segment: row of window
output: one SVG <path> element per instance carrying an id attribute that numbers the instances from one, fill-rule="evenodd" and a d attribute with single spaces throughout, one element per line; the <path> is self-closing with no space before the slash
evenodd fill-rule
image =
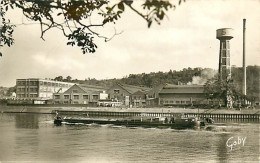
<path id="1" fill-rule="evenodd" d="M 191 104 L 191 101 L 178 101 L 168 100 L 170 101 L 166 100 L 164 101 L 162 101 L 162 103 L 167 104 Z M 196 101 L 192 101 L 192 103 L 196 103 Z"/>
<path id="2" fill-rule="evenodd" d="M 30 92 L 28 91 L 33 92 L 38 92 L 38 88 L 17 88 L 17 92 L 26 92 L 24 91 Z"/>
<path id="3" fill-rule="evenodd" d="M 53 86 L 58 87 L 69 87 L 72 85 L 59 83 L 51 82 L 46 82 L 40 81 L 40 85 L 47 86 L 51 86 L 55 87 Z"/>
<path id="4" fill-rule="evenodd" d="M 70 102 L 68 101 L 64 101 L 62 102 L 58 101 L 54 101 L 54 104 L 70 104 Z M 79 101 L 73 101 L 72 104 L 79 104 Z M 87 104 L 87 101 L 83 102 L 86 104 Z"/>
<path id="5" fill-rule="evenodd" d="M 38 81 L 17 81 L 17 86 L 26 86 L 24 85 L 36 86 L 40 85 L 47 86 L 51 86 L 55 87 L 53 86 L 60 87 L 69 87 L 72 85 L 59 83 L 54 82 L 50 82 Z"/>
<path id="6" fill-rule="evenodd" d="M 39 82 L 37 81 L 17 81 L 17 85 L 20 86 L 30 85 L 33 86 L 37 86 Z"/>
<path id="7" fill-rule="evenodd" d="M 89 95 L 80 95 L 82 96 L 78 95 L 71 95 L 73 96 L 67 95 L 63 95 L 63 100 L 64 99 L 70 99 L 71 96 L 72 99 L 76 99 L 77 100 L 81 98 L 82 99 L 87 99 L 85 100 L 89 99 Z M 62 95 L 54 95 L 54 99 L 61 99 L 61 97 Z M 98 100 L 98 95 L 93 95 L 93 99 L 96 100 Z"/>
<path id="8" fill-rule="evenodd" d="M 144 99 L 144 97 L 142 96 L 133 96 L 133 99 Z"/>
<path id="9" fill-rule="evenodd" d="M 17 94 L 17 98 L 21 98 L 32 97 L 38 97 L 38 94 Z"/>

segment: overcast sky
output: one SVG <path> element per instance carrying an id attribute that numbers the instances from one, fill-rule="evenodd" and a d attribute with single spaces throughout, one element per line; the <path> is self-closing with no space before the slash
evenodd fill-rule
<path id="1" fill-rule="evenodd" d="M 14 86 L 17 78 L 54 78 L 60 75 L 79 79 L 92 78 L 100 79 L 121 78 L 130 74 L 156 72 L 160 71 L 167 72 L 171 69 L 174 70 L 179 70 L 190 67 L 205 67 L 218 69 L 219 42 L 216 38 L 216 29 L 221 28 L 234 28 L 234 37 L 231 41 L 231 65 L 242 66 L 242 30 L 243 18 L 247 19 L 246 47 L 247 57 L 246 59 L 247 65 L 259 65 L 260 39 L 260 13 L 259 15 L 260 4 L 260 0 L 197 0 L 195 1 L 187 1 L 176 8 L 176 10 L 168 13 L 169 19 L 165 19 L 160 26 L 155 24 L 148 30 L 146 22 L 134 13 L 128 10 L 123 14 L 121 19 L 114 25 L 118 32 L 123 31 L 123 33 L 115 37 L 109 42 L 105 42 L 100 39 L 95 39 L 98 46 L 97 52 L 93 54 L 87 54 L 83 55 L 78 47 L 74 47 L 66 46 L 66 38 L 60 33 L 55 30 L 50 31 L 45 37 L 46 41 L 40 40 L 40 29 L 39 25 L 20 26 L 16 27 L 14 35 L 15 43 L 12 47 L 8 47 L 1 49 L 3 55 L 0 59 L 0 86 Z M 19 12 L 12 13 L 15 23 L 21 22 L 23 18 Z"/>

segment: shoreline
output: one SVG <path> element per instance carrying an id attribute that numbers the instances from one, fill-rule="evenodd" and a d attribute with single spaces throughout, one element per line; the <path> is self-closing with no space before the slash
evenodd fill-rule
<path id="1" fill-rule="evenodd" d="M 69 106 L 67 107 L 61 106 L 63 107 L 55 106 L 46 106 L 48 107 L 40 106 L 0 106 L 0 112 L 3 113 L 13 113 L 11 112 L 20 113 L 27 113 L 52 114 L 53 109 L 54 110 L 69 111 L 94 111 L 115 112 L 140 112 L 147 113 L 145 112 L 164 113 L 197 113 L 218 114 L 260 114 L 260 109 L 245 109 L 239 110 L 231 109 L 233 110 L 221 109 L 217 109 L 193 108 L 195 109 L 187 108 L 165 108 L 161 107 L 151 108 L 122 108 L 102 107 L 73 107 Z"/>

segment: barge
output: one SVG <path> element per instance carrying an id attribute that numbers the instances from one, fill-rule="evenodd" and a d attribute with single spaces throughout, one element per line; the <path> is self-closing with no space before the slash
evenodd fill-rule
<path id="1" fill-rule="evenodd" d="M 148 118 L 128 119 L 114 119 L 84 118 L 75 118 L 67 117 L 63 118 L 63 119 L 58 116 L 59 117 L 55 117 L 54 123 L 57 125 L 61 125 L 62 123 L 69 124 L 94 124 L 105 125 L 109 124 L 118 126 L 135 127 L 147 127 L 166 128 L 181 129 L 194 128 L 198 128 L 206 125 L 204 124 L 206 123 L 201 122 L 195 117 L 176 118 L 170 117 L 172 118 L 162 117 Z"/>

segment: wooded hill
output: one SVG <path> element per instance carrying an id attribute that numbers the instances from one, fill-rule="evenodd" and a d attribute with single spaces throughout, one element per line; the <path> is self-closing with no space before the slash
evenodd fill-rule
<path id="1" fill-rule="evenodd" d="M 179 71 L 171 70 L 168 72 L 152 72 L 148 74 L 144 73 L 140 74 L 131 74 L 121 79 L 117 79 L 97 80 L 94 78 L 90 78 L 83 80 L 79 80 L 75 79 L 70 82 L 75 82 L 83 84 L 96 85 L 102 86 L 108 88 L 114 84 L 118 82 L 120 83 L 139 86 L 154 87 L 164 83 L 175 84 L 197 84 L 202 85 L 206 83 L 208 79 L 216 77 L 218 71 L 208 68 L 185 68 Z M 260 66 L 247 66 L 247 95 L 250 99 L 254 98 L 259 101 L 259 80 Z M 232 78 L 234 86 L 238 92 L 242 92 L 243 71 L 242 67 L 232 67 Z M 69 81 L 64 79 L 63 81 Z"/>

